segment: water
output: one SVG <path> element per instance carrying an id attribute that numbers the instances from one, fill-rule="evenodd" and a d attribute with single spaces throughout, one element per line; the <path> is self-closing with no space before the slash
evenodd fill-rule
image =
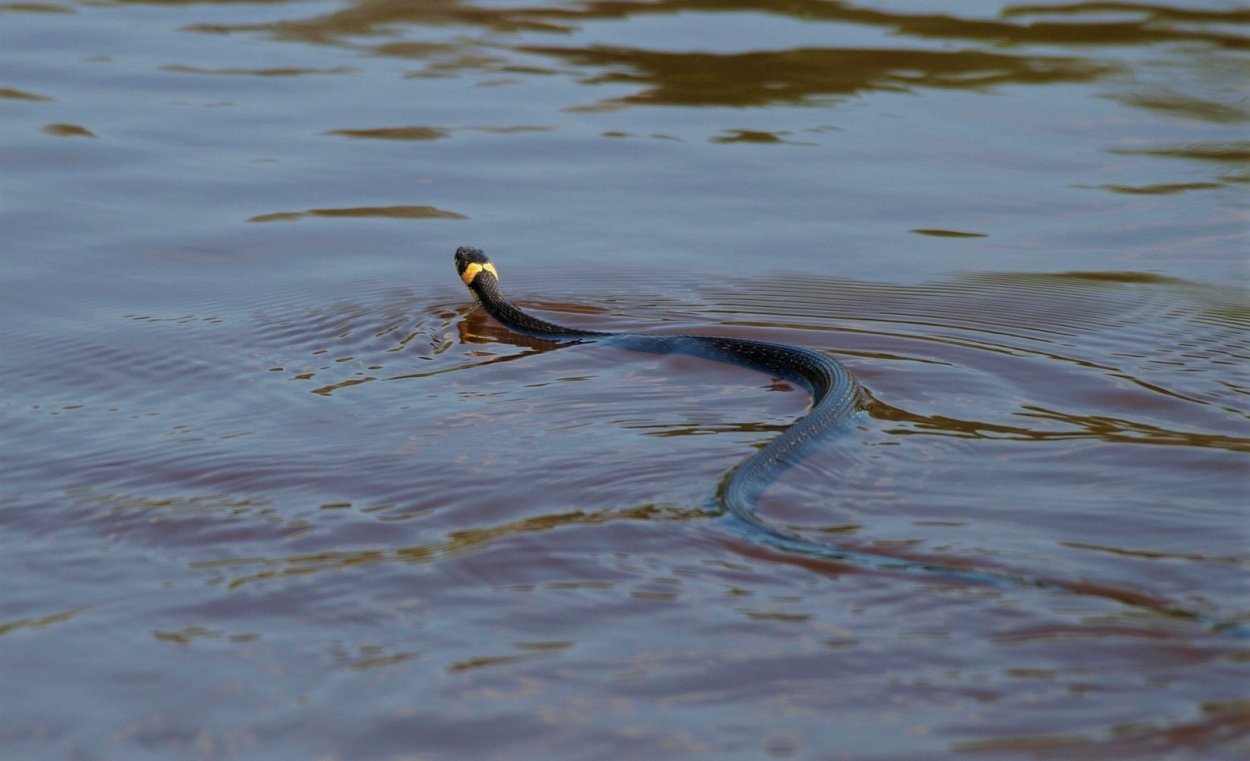
<path id="1" fill-rule="evenodd" d="M 73 3 L 0 5 L 0 183 L 3 476 L 0 501 L 0 742 L 11 759 L 909 758 L 1235 759 L 1250 753 L 1247 452 L 1250 448 L 1246 59 L 1250 14 L 1237 4 L 674 3 Z M 715 333 L 810 345 L 846 362 L 874 398 L 867 416 L 769 489 L 760 512 L 769 522 L 836 550 L 823 557 L 768 547 L 708 514 L 721 476 L 807 409 L 800 390 L 739 368 L 589 345 L 557 348 L 510 334 L 475 309 L 450 263 L 461 242 L 486 248 L 514 299 L 558 322 L 605 330 Z M 855 557 L 904 559 L 1030 583 L 987 585 L 961 577 L 902 572 Z"/>

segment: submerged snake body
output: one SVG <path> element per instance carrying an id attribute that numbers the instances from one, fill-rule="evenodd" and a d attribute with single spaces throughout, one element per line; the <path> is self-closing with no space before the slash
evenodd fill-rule
<path id="1" fill-rule="evenodd" d="M 508 301 L 499 288 L 497 270 L 479 249 L 463 246 L 456 251 L 455 260 L 458 272 L 489 314 L 506 327 L 535 338 L 554 341 L 595 341 L 646 353 L 691 355 L 742 366 L 782 378 L 808 389 L 814 404 L 807 414 L 731 471 L 719 489 L 718 500 L 725 513 L 749 525 L 757 537 L 788 546 L 800 544 L 808 551 L 818 547 L 767 525 L 754 510 L 765 489 L 788 467 L 800 459 L 808 445 L 834 431 L 849 426 L 863 405 L 863 392 L 848 370 L 839 361 L 810 349 L 747 339 L 701 336 L 659 336 L 592 331 L 566 327 L 529 315 Z"/>

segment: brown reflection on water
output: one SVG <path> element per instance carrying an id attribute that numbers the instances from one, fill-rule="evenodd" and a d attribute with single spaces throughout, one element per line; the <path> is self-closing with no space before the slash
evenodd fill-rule
<path id="1" fill-rule="evenodd" d="M 1250 160 L 1250 141 L 1232 141 L 1216 143 L 1199 143 L 1177 146 L 1168 146 L 1148 148 L 1113 148 L 1108 152 L 1129 155 L 1144 155 L 1225 163 L 1241 165 Z"/>
<path id="2" fill-rule="evenodd" d="M 945 14 L 910 13 L 814 0 L 799 0 L 782 4 L 759 0 L 665 0 L 653 3 L 587 2 L 572 6 L 483 8 L 455 0 L 412 3 L 393 0 L 359 0 L 347 8 L 311 19 L 244 26 L 195 26 L 206 31 L 269 30 L 281 36 L 316 42 L 333 42 L 348 36 L 376 34 L 395 24 L 476 26 L 496 32 L 532 31 L 558 33 L 573 32 L 580 23 L 646 16 L 720 12 L 757 13 L 809 21 L 844 23 L 876 27 L 903 36 L 969 40 L 1001 44 L 1130 44 L 1195 41 L 1242 49 L 1248 45 L 1245 37 L 1193 27 L 1193 23 L 1232 25 L 1250 23 L 1250 14 L 1243 10 L 1196 10 L 1156 5 L 1081 3 L 1057 6 L 1018 5 L 1005 8 L 1000 19 L 972 19 Z M 1062 16 L 1073 16 L 1072 22 L 1022 20 L 1034 16 Z M 1089 19 L 1110 12 L 1121 15 L 1115 20 Z M 1123 19 L 1129 13 L 1138 18 Z"/>
<path id="3" fill-rule="evenodd" d="M 1043 759 L 1102 759 L 1157 758 L 1182 754 L 1194 758 L 1205 757 L 1213 759 L 1230 758 L 1223 753 L 1250 733 L 1250 700 L 1237 701 L 1216 701 L 1202 704 L 1198 718 L 1177 722 L 1145 722 L 1119 728 L 1109 738 L 1090 733 L 1014 734 L 987 740 L 953 742 L 952 748 L 955 752 L 993 757 L 1023 757 Z"/>
<path id="4" fill-rule="evenodd" d="M 576 49 L 553 47 L 531 47 L 524 50 L 562 58 L 580 67 L 604 68 L 611 71 L 593 78 L 592 82 L 641 84 L 645 89 L 612 102 L 631 104 L 706 106 L 749 106 L 801 102 L 818 96 L 849 95 L 872 90 L 906 91 L 917 88 L 976 89 L 1005 84 L 1045 84 L 1086 81 L 1107 74 L 1109 67 L 1075 58 L 1043 56 L 1019 56 L 978 51 L 940 52 L 936 51 L 811 48 L 729 54 L 685 53 L 619 48 Z"/>
<path id="5" fill-rule="evenodd" d="M 358 70 L 348 67 L 319 68 L 309 67 L 238 68 L 234 67 L 210 68 L 172 64 L 159 67 L 160 70 L 176 73 L 212 75 L 276 77 L 291 77 L 311 75 L 334 75 L 354 73 Z"/>
<path id="6" fill-rule="evenodd" d="M 1222 103 L 1196 98 L 1189 94 L 1176 92 L 1164 85 L 1157 85 L 1148 91 L 1122 94 L 1112 96 L 1127 104 L 1163 113 L 1196 119 L 1216 124 L 1232 124 L 1250 121 L 1250 109 L 1232 103 Z"/>
<path id="7" fill-rule="evenodd" d="M 420 141 L 441 139 L 450 136 L 450 131 L 446 129 L 415 125 L 404 127 L 365 129 L 342 129 L 330 130 L 326 134 L 336 135 L 353 138 Z"/>
<path id="8" fill-rule="evenodd" d="M 41 629 L 72 620 L 86 609 L 78 608 L 36 617 L 0 621 L 0 637 L 23 630 L 36 630 Z"/>
<path id="9" fill-rule="evenodd" d="M 325 134 L 358 139 L 369 139 L 415 141 L 422 141 L 442 139 L 450 136 L 455 131 L 461 130 L 499 134 L 512 134 L 530 132 L 551 132 L 553 127 L 537 125 L 495 126 L 477 126 L 456 128 L 434 127 L 418 125 L 399 127 L 370 128 L 356 129 L 340 129 L 328 130 Z"/>
<path id="10" fill-rule="evenodd" d="M 248 218 L 249 222 L 293 221 L 306 217 L 326 217 L 359 218 L 365 217 L 407 219 L 451 219 L 458 220 L 467 218 L 459 213 L 425 205 L 397 205 L 396 206 L 372 207 L 320 208 L 297 212 L 285 211 L 258 215 Z"/>
<path id="11" fill-rule="evenodd" d="M 0 98 L 36 102 L 44 102 L 53 100 L 52 98 L 38 94 L 12 88 L 0 87 Z"/>
<path id="12" fill-rule="evenodd" d="M 910 232 L 921 235 L 936 237 L 965 238 L 976 238 L 987 237 L 987 234 L 975 232 L 940 229 L 930 229 L 920 228 L 911 230 Z"/>
<path id="13" fill-rule="evenodd" d="M 1191 183 L 1165 183 L 1141 185 L 1104 184 L 1095 187 L 1113 192 L 1131 195 L 1172 195 L 1195 190 L 1206 190 L 1224 187 L 1224 183 L 1206 182 L 1193 182 Z"/>
<path id="14" fill-rule="evenodd" d="M 1126 443 L 1207 447 L 1235 452 L 1250 452 L 1250 438 L 1169 429 L 1148 424 L 1099 415 L 1087 416 L 1030 406 L 1025 407 L 1021 413 L 1039 420 L 1062 423 L 1064 430 L 1040 430 L 1034 427 L 1002 425 L 982 421 L 958 419 L 940 415 L 918 415 L 874 400 L 870 408 L 871 414 L 878 419 L 909 423 L 906 428 L 890 429 L 895 435 L 943 435 L 973 439 L 983 438 L 1004 440 L 1055 441 L 1093 439 L 1111 443 Z"/>
<path id="15" fill-rule="evenodd" d="M 484 8 L 456 0 L 432 0 L 416 3 L 399 0 L 360 0 L 338 11 L 308 19 L 242 25 L 199 24 L 187 27 L 194 30 L 219 33 L 243 31 L 266 31 L 281 39 L 290 39 L 314 43 L 342 44 L 343 38 L 382 34 L 388 26 L 399 24 L 440 26 L 457 25 L 476 27 L 494 32 L 568 32 L 572 29 L 569 25 L 546 20 L 547 11 L 516 8 Z M 443 45 L 418 45 L 405 50 L 408 55 L 445 50 Z"/>
<path id="16" fill-rule="evenodd" d="M 86 137 L 93 138 L 98 137 L 92 131 L 79 125 L 63 123 L 46 124 L 41 130 L 47 134 L 59 137 Z"/>
<path id="17" fill-rule="evenodd" d="M 228 574 L 227 587 L 232 588 L 263 581 L 326 572 L 341 571 L 356 565 L 380 563 L 426 563 L 484 548 L 494 543 L 523 534 L 549 532 L 573 526 L 594 526 L 617 521 L 698 520 L 706 517 L 706 512 L 699 509 L 664 508 L 656 505 L 643 505 L 638 507 L 614 510 L 575 511 L 540 515 L 500 524 L 451 531 L 436 541 L 403 547 L 383 546 L 373 549 L 359 549 L 347 551 L 324 551 L 280 557 L 256 557 L 196 563 L 195 568 L 206 570 L 218 570 Z"/>
<path id="18" fill-rule="evenodd" d="M 573 6 L 484 8 L 453 0 L 419 3 L 362 0 L 320 16 L 252 24 L 196 24 L 187 29 L 212 33 L 263 32 L 280 39 L 363 48 L 380 55 L 426 60 L 428 68 L 415 76 L 441 76 L 468 69 L 522 74 L 553 74 L 569 65 L 601 73 L 581 74 L 588 83 L 639 84 L 639 91 L 600 105 L 634 104 L 756 106 L 875 91 L 908 91 L 919 88 L 975 89 L 1014 84 L 1048 84 L 1094 80 L 1124 69 L 1120 63 L 1107 59 L 1023 52 L 1024 45 L 1078 47 L 1095 55 L 1100 47 L 1185 43 L 1240 50 L 1250 48 L 1250 38 L 1227 31 L 1250 22 L 1245 10 L 1194 10 L 1155 5 L 1081 3 L 1050 7 L 1023 5 L 1005 8 L 1000 17 L 979 19 L 929 13 L 908 13 L 809 0 L 783 4 L 718 0 L 669 0 L 657 3 L 588 2 Z M 664 50 L 591 44 L 581 47 L 518 43 L 512 50 L 531 56 L 526 62 L 512 61 L 506 46 L 464 38 L 458 43 L 394 40 L 395 29 L 455 25 L 499 35 L 566 35 L 594 22 L 690 13 L 755 13 L 810 22 L 856 25 L 929 46 L 932 40 L 980 44 L 980 49 L 944 50 L 902 45 L 881 48 L 811 47 L 715 54 L 697 50 Z M 1250 119 L 1245 109 L 1153 87 L 1150 91 L 1113 95 L 1129 104 L 1225 123 Z M 532 55 L 546 56 L 563 64 L 557 70 L 533 65 Z M 1114 12 L 1113 20 L 1096 18 Z"/>

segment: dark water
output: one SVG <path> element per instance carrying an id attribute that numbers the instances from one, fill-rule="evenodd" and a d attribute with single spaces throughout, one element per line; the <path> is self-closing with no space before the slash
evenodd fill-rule
<path id="1" fill-rule="evenodd" d="M 439 2 L 0 4 L 0 390 L 0 749 L 5 759 L 723 759 L 1237 759 L 1250 754 L 1250 307 L 1247 299 L 1250 11 L 1235 3 L 1005 5 L 1001 3 Z M 847 363 L 874 399 L 865 417 L 770 488 L 760 511 L 771 523 L 852 555 L 850 560 L 773 550 L 709 514 L 721 475 L 807 409 L 801 390 L 739 368 L 589 345 L 558 348 L 509 334 L 476 309 L 452 270 L 451 251 L 465 241 L 488 249 L 511 296 L 552 320 L 594 329 L 745 336 L 817 347 Z M 913 559 L 1019 584 L 899 571 L 854 557 Z"/>

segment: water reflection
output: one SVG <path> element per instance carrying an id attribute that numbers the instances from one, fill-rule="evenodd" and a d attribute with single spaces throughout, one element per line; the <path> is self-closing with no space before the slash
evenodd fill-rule
<path id="1" fill-rule="evenodd" d="M 874 91 L 907 91 L 926 88 L 979 89 L 1004 85 L 1086 82 L 1126 71 L 1122 63 L 1098 54 L 1103 47 L 1198 43 L 1216 49 L 1246 50 L 1250 38 L 1228 31 L 1250 23 L 1250 14 L 1241 9 L 1212 10 L 1150 5 L 1079 3 L 1057 6 L 1020 5 L 1003 7 L 997 17 L 974 18 L 942 13 L 912 13 L 811 0 L 783 4 L 718 0 L 668 0 L 656 3 L 586 2 L 571 5 L 486 8 L 453 0 L 419 3 L 361 0 L 325 15 L 260 23 L 190 25 L 187 29 L 212 33 L 266 33 L 276 38 L 359 48 L 380 55 L 428 61 L 422 75 L 439 76 L 469 69 L 534 75 L 555 74 L 573 67 L 587 83 L 637 85 L 638 91 L 598 105 L 754 106 L 802 102 Z M 760 51 L 745 37 L 740 52 L 714 54 L 700 49 L 698 39 L 684 37 L 684 50 L 599 44 L 571 45 L 532 44 L 535 37 L 570 36 L 604 22 L 682 15 L 764 14 L 809 23 L 851 25 L 888 36 L 892 44 L 878 48 L 812 46 Z M 1220 123 L 1244 122 L 1250 115 L 1244 107 L 1163 86 L 1113 95 L 1128 104 Z M 472 28 L 492 37 L 455 42 L 394 39 L 428 27 Z M 979 45 L 956 50 L 934 48 L 933 42 Z M 1054 55 L 1054 48 L 1081 48 L 1082 56 Z M 509 37 L 524 37 L 526 42 L 508 43 Z M 551 62 L 536 66 L 535 57 Z"/>
<path id="2" fill-rule="evenodd" d="M 1143 148 L 1113 148 L 1108 152 L 1126 155 L 1143 155 L 1226 163 L 1239 167 L 1250 160 L 1250 141 L 1231 141 L 1218 143 L 1203 142 L 1177 146 L 1167 146 Z"/>
<path id="3" fill-rule="evenodd" d="M 1196 190 L 1209 190 L 1224 187 L 1224 183 L 1208 182 L 1191 182 L 1187 183 L 1163 183 L 1144 185 L 1137 185 L 1105 184 L 1092 187 L 1118 193 L 1133 195 L 1171 195 Z M 1075 187 L 1091 187 L 1089 186 L 1079 185 Z"/>
<path id="4" fill-rule="evenodd" d="M 225 583 L 232 589 L 259 582 L 317 573 L 342 571 L 355 565 L 381 563 L 428 563 L 470 551 L 483 549 L 488 545 L 514 536 L 538 532 L 548 532 L 573 526 L 593 526 L 616 521 L 660 521 L 697 520 L 706 518 L 706 512 L 700 509 L 683 509 L 649 505 L 613 510 L 574 511 L 556 514 L 546 514 L 492 526 L 482 526 L 452 531 L 445 537 L 433 542 L 417 545 L 345 551 L 326 551 L 275 558 L 256 557 L 195 563 L 195 567 L 204 570 L 230 571 Z"/>
<path id="5" fill-rule="evenodd" d="M 753 52 L 724 55 L 652 51 L 638 49 L 531 47 L 524 50 L 558 58 L 578 67 L 607 70 L 590 82 L 642 85 L 640 92 L 611 100 L 610 104 L 756 107 L 779 103 L 798 103 L 825 96 L 847 96 L 867 91 L 906 91 L 916 88 L 978 89 L 1003 84 L 1039 84 L 1086 81 L 1106 74 L 1111 67 L 1075 58 L 1044 56 L 1019 56 L 975 51 L 951 52 L 904 50 L 796 49 L 773 52 Z"/>
<path id="6" fill-rule="evenodd" d="M 496 134 L 514 134 L 528 132 L 552 132 L 554 127 L 537 125 L 491 126 L 475 126 L 454 128 L 412 125 L 401 127 L 369 128 L 361 129 L 339 129 L 329 130 L 324 134 L 360 139 L 402 140 L 420 141 L 435 140 L 450 137 L 455 131 L 469 131 Z"/>
<path id="7" fill-rule="evenodd" d="M 971 19 L 950 14 L 902 12 L 820 0 L 799 0 L 780 5 L 766 0 L 662 0 L 658 2 L 587 2 L 549 7 L 484 8 L 455 0 L 435 0 L 418 4 L 375 0 L 357 0 L 347 8 L 309 19 L 244 26 L 192 27 L 209 31 L 268 30 L 280 36 L 314 42 L 338 42 L 347 37 L 385 34 L 393 25 L 477 27 L 500 33 L 528 32 L 571 33 L 587 22 L 694 13 L 758 13 L 813 22 L 828 22 L 876 27 L 903 37 L 969 40 L 1006 45 L 1029 44 L 1070 44 L 1091 45 L 1199 41 L 1223 47 L 1245 48 L 1247 38 L 1215 30 L 1250 22 L 1250 14 L 1243 9 L 1209 10 L 1152 5 L 1077 3 L 1058 6 L 1021 5 L 1004 7 L 998 19 Z M 1069 16 L 1072 21 L 1038 21 L 1027 18 Z"/>
<path id="8" fill-rule="evenodd" d="M 296 212 L 285 211 L 258 215 L 248 218 L 249 222 L 292 221 L 307 217 L 380 218 L 415 219 L 465 219 L 464 215 L 455 212 L 424 205 L 396 205 L 398 206 L 376 207 L 323 208 Z"/>
<path id="9" fill-rule="evenodd" d="M 37 102 L 54 100 L 52 98 L 45 96 L 13 88 L 0 87 L 0 98 L 12 99 L 13 100 Z"/>
<path id="10" fill-rule="evenodd" d="M 1168 85 L 1158 84 L 1148 91 L 1117 94 L 1114 97 L 1129 105 L 1178 116 L 1196 119 L 1216 124 L 1235 124 L 1250 121 L 1250 109 L 1238 104 L 1197 98 L 1190 94 L 1176 92 Z"/>
<path id="11" fill-rule="evenodd" d="M 274 77 L 293 77 L 311 75 L 336 75 L 354 73 L 358 70 L 348 67 L 319 68 L 311 67 L 286 67 L 252 68 L 229 67 L 211 68 L 185 65 L 171 64 L 160 67 L 160 70 L 177 73 L 213 75 Z"/>
<path id="12" fill-rule="evenodd" d="M 62 123 L 46 124 L 41 130 L 47 134 L 58 137 L 83 137 L 96 138 L 97 136 L 91 130 L 79 125 Z"/>

